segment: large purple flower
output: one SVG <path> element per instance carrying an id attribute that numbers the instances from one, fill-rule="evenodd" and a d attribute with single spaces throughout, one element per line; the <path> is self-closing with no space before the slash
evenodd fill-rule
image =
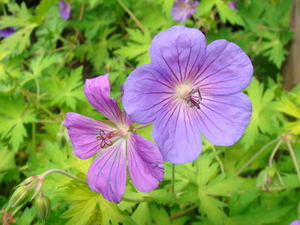
<path id="1" fill-rule="evenodd" d="M 68 3 L 63 0 L 60 0 L 59 7 L 60 5 L 60 11 L 59 11 L 62 18 L 66 20 L 68 20 L 70 17 L 72 6 L 72 5 Z"/>
<path id="2" fill-rule="evenodd" d="M 161 154 L 156 146 L 150 141 L 135 133 L 135 128 L 132 126 L 132 122 L 125 112 L 120 110 L 115 100 L 109 97 L 110 91 L 108 75 L 86 80 L 84 91 L 87 98 L 91 105 L 110 120 L 106 122 L 102 120 L 98 121 L 72 112 L 67 113 L 64 125 L 66 126 L 72 143 L 75 155 L 82 159 L 87 159 L 102 151 L 97 157 L 89 168 L 87 178 L 90 188 L 95 192 L 101 192 L 104 197 L 109 201 L 120 202 L 126 186 L 126 162 L 128 162 L 129 173 L 134 184 L 137 189 L 143 192 L 148 192 L 158 187 L 158 181 L 163 181 L 163 160 Z"/>
<path id="3" fill-rule="evenodd" d="M 223 40 L 217 40 L 206 46 L 205 36 L 199 30 L 182 26 L 175 26 L 155 36 L 150 47 L 151 64 L 146 64 L 136 68 L 125 81 L 123 103 L 124 107 L 130 118 L 137 123 L 148 123 L 154 121 L 154 125 L 152 133 L 154 139 L 162 153 L 164 160 L 177 164 L 184 163 L 194 160 L 200 153 L 202 144 L 200 134 L 201 132 L 212 144 L 228 146 L 236 142 L 242 135 L 250 120 L 252 108 L 249 98 L 240 91 L 249 85 L 253 71 L 253 67 L 249 58 L 236 44 Z"/>
<path id="4" fill-rule="evenodd" d="M 192 1 L 192 2 L 188 0 L 178 0 L 176 1 L 175 1 L 171 11 L 171 15 L 173 15 L 173 20 L 175 20 L 181 23 L 190 18 L 194 13 L 198 11 L 196 8 L 198 5 L 198 1 Z"/>

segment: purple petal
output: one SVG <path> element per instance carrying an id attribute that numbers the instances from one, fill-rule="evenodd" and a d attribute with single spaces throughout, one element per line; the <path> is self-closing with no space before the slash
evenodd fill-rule
<path id="1" fill-rule="evenodd" d="M 132 133 L 129 138 L 128 149 L 128 166 L 130 175 L 133 182 L 136 188 L 140 191 L 144 192 L 148 192 L 158 187 L 159 184 L 158 181 L 162 181 L 164 173 L 162 156 L 160 152 L 156 146 L 150 141 L 146 139 L 139 135 Z"/>
<path id="2" fill-rule="evenodd" d="M 74 154 L 78 157 L 82 159 L 86 159 L 91 157 L 97 153 L 101 150 L 100 141 L 95 137 L 99 136 L 99 131 L 102 130 L 107 133 L 114 131 L 115 129 L 105 124 L 100 122 L 73 112 L 66 113 L 66 118 L 64 124 L 66 127 L 73 146 Z"/>
<path id="3" fill-rule="evenodd" d="M 159 67 L 155 65 L 151 64 L 146 64 L 136 68 L 129 76 L 126 80 L 124 87 L 123 105 L 125 110 L 132 120 L 139 123 L 148 123 L 154 120 L 158 111 L 165 107 L 169 102 L 173 100 L 172 97 L 175 92 L 173 83 L 175 82 L 166 71 Z"/>
<path id="4" fill-rule="evenodd" d="M 59 11 L 62 18 L 66 20 L 68 20 L 70 17 L 72 6 L 72 5 L 65 2 L 66 1 L 61 0 L 59 4 L 60 7 L 60 11 Z"/>
<path id="5" fill-rule="evenodd" d="M 188 19 L 189 18 L 196 12 L 198 11 L 198 10 L 194 8 L 198 6 L 198 2 L 196 1 L 191 2 L 188 0 L 178 0 L 176 1 L 175 1 L 171 11 L 171 15 L 173 15 L 173 20 L 175 20 L 181 23 Z"/>
<path id="6" fill-rule="evenodd" d="M 108 74 L 105 75 L 96 77 L 96 78 L 86 80 L 84 88 L 84 92 L 87 98 L 91 105 L 110 120 L 116 124 L 118 125 L 122 124 L 122 118 L 123 116 L 121 111 L 118 106 L 116 101 L 115 100 L 110 98 L 110 86 L 108 78 Z"/>
<path id="7" fill-rule="evenodd" d="M 206 44 L 205 37 L 198 29 L 183 27 L 185 26 L 174 26 L 167 30 L 162 32 L 155 36 L 150 47 L 150 55 L 152 63 L 160 66 L 166 70 L 178 83 L 182 83 L 187 81 L 194 72 L 199 70 L 199 67 L 202 63 L 204 59 L 206 50 Z"/>
<path id="8" fill-rule="evenodd" d="M 296 220 L 295 220 L 289 225 L 300 225 L 300 221 Z"/>
<path id="9" fill-rule="evenodd" d="M 92 191 L 101 193 L 105 199 L 118 203 L 120 202 L 126 186 L 126 152 L 125 154 L 126 146 L 126 142 L 124 139 L 120 139 L 97 157 L 89 168 L 87 177 L 88 183 Z"/>
<path id="10" fill-rule="evenodd" d="M 161 111 L 154 123 L 153 132 L 153 137 L 158 146 L 162 153 L 164 160 L 177 164 L 181 164 L 195 160 L 199 156 L 202 147 L 202 143 L 200 133 L 196 126 L 194 121 L 190 114 L 190 111 L 198 109 L 195 107 L 191 108 L 184 102 L 178 102 L 173 104 L 168 110 Z"/>
<path id="11" fill-rule="evenodd" d="M 0 29 L 0 36 L 5 37 L 7 37 L 13 34 L 16 29 L 16 27 L 6 27 L 8 28 Z"/>
<path id="12" fill-rule="evenodd" d="M 241 93 L 237 93 L 237 94 L 225 96 L 211 95 L 203 95 L 202 100 L 200 106 L 200 110 L 196 110 L 192 111 L 195 123 L 198 127 L 207 140 L 216 145 L 227 146 L 234 144 L 243 134 L 250 121 L 252 108 L 251 103 L 249 99 L 245 94 Z"/>
<path id="13" fill-rule="evenodd" d="M 201 92 L 205 93 L 221 95 L 233 94 L 238 92 L 242 90 L 247 87 L 250 83 L 252 78 L 253 71 L 253 67 L 250 59 L 240 47 L 233 43 L 225 40 L 216 40 L 207 46 L 205 60 L 202 65 L 199 71 L 195 73 L 193 77 L 194 81 L 194 86 L 199 87 Z"/>

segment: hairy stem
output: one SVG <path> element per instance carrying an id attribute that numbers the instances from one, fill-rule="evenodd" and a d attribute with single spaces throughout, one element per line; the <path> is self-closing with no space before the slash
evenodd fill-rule
<path id="1" fill-rule="evenodd" d="M 131 11 L 121 0 L 117 0 L 118 2 L 121 6 L 130 16 L 135 22 L 140 29 L 144 34 L 145 30 L 141 23 L 140 22 Z"/>
<path id="2" fill-rule="evenodd" d="M 274 157 L 282 142 L 282 140 L 281 138 L 275 147 L 269 159 L 269 167 L 272 167 L 273 166 L 272 163 Z"/>
<path id="3" fill-rule="evenodd" d="M 249 161 L 242 166 L 238 171 L 238 172 L 235 173 L 235 176 L 238 176 L 246 167 L 250 165 L 255 158 L 256 158 L 265 150 L 271 145 L 280 139 L 280 137 L 277 137 L 277 138 L 271 141 L 258 151 L 255 155 L 251 157 Z"/>
<path id="4" fill-rule="evenodd" d="M 86 181 L 81 179 L 77 177 L 62 170 L 58 169 L 51 169 L 47 171 L 42 174 L 43 177 L 45 177 L 49 175 L 50 174 L 55 173 L 59 173 L 75 180 L 85 184 L 87 183 Z"/>
<path id="5" fill-rule="evenodd" d="M 289 150 L 294 163 L 294 165 L 298 175 L 298 179 L 300 183 L 300 173 L 298 163 L 295 155 L 294 150 L 291 145 L 289 140 L 285 140 L 285 142 Z"/>

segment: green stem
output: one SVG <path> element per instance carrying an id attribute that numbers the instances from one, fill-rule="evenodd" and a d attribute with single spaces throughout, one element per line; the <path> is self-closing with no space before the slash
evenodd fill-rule
<path id="1" fill-rule="evenodd" d="M 174 195 L 175 193 L 175 164 L 172 164 L 172 175 L 171 180 L 172 178 L 171 183 L 171 190 Z"/>
<path id="2" fill-rule="evenodd" d="M 254 159 L 258 156 L 271 145 L 280 139 L 280 137 L 277 137 L 277 138 L 271 141 L 258 151 L 255 155 L 251 157 L 251 159 L 238 170 L 239 171 L 235 173 L 235 176 L 238 176 L 247 166 L 251 164 Z"/>
<path id="3" fill-rule="evenodd" d="M 50 174 L 55 173 L 59 173 L 75 180 L 85 184 L 87 183 L 86 181 L 81 179 L 77 177 L 62 170 L 58 169 L 51 169 L 47 171 L 42 174 L 41 176 L 45 177 L 49 175 Z"/>
<path id="4" fill-rule="evenodd" d="M 126 197 L 123 196 L 122 199 L 123 200 L 128 202 L 132 202 L 136 203 L 141 202 L 152 202 L 153 200 L 149 198 L 150 199 L 134 199 Z"/>
<path id="5" fill-rule="evenodd" d="M 269 159 L 269 167 L 270 167 L 274 166 L 272 164 L 273 158 L 274 158 L 276 153 L 280 146 L 282 142 L 282 140 L 281 138 L 275 147 Z"/>
<path id="6" fill-rule="evenodd" d="M 130 10 L 121 0 L 117 0 L 118 2 L 121 6 L 130 16 L 135 22 L 142 32 L 144 33 L 145 31 L 144 27 L 142 25 L 132 12 Z"/>
<path id="7" fill-rule="evenodd" d="M 298 163 L 295 155 L 294 150 L 291 145 L 289 140 L 285 140 L 286 145 L 287 145 L 293 160 L 298 176 L 298 179 L 300 183 L 300 173 Z"/>
<path id="8" fill-rule="evenodd" d="M 191 211 L 197 208 L 199 206 L 195 205 L 193 206 L 192 206 L 183 211 L 177 213 L 169 217 L 170 219 L 174 219 L 183 215 L 190 211 Z"/>
<path id="9" fill-rule="evenodd" d="M 225 173 L 225 170 L 223 164 L 218 155 L 217 153 L 216 155 L 216 159 L 220 165 L 221 168 L 221 172 L 224 173 Z M 216 154 L 216 150 L 214 146 L 215 145 L 212 145 L 212 149 Z"/>
<path id="10" fill-rule="evenodd" d="M 32 124 L 32 147 L 34 155 L 36 152 L 36 141 L 35 137 L 36 133 L 36 124 L 34 121 Z"/>
<path id="11" fill-rule="evenodd" d="M 0 3 L 1 4 L 1 8 L 4 16 L 7 16 L 7 13 L 5 7 L 3 3 Z"/>

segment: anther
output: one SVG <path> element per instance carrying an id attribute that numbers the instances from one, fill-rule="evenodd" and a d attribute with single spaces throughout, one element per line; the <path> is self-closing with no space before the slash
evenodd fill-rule
<path id="1" fill-rule="evenodd" d="M 112 133 L 110 133 L 106 135 L 104 131 L 102 130 L 100 130 L 99 133 L 98 137 L 97 135 L 96 138 L 97 140 L 101 140 L 100 145 L 101 148 L 103 148 L 107 146 L 111 146 L 113 144 L 111 140 L 108 140 L 114 136 L 114 134 Z"/>

